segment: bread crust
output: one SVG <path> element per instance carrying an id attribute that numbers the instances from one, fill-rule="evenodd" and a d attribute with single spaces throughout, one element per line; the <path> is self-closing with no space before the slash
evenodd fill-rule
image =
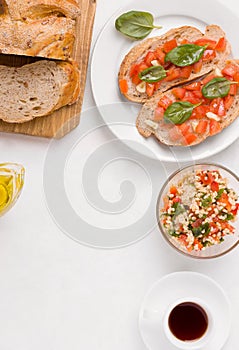
<path id="1" fill-rule="evenodd" d="M 147 138 L 153 135 L 160 143 L 171 146 L 185 146 L 180 140 L 176 142 L 172 142 L 168 136 L 168 129 L 164 127 L 166 125 L 159 122 L 159 126 L 157 130 L 155 130 L 147 125 L 146 120 L 154 120 L 154 113 L 158 102 L 161 97 L 166 96 L 172 99 L 174 96 L 170 90 L 163 93 L 158 93 L 145 103 L 141 109 L 138 115 L 136 122 L 136 126 L 138 130 L 141 135 Z M 226 115 L 221 122 L 221 131 L 231 124 L 239 115 L 239 90 L 238 90 L 233 102 L 233 103 L 226 113 Z M 189 145 L 192 146 L 200 143 L 210 136 L 208 129 L 207 132 L 202 135 L 198 135 L 198 139 Z M 224 64 L 228 63 L 232 63 L 239 67 L 239 60 L 227 60 Z M 192 121 L 188 120 L 188 123 L 192 123 Z"/>
<path id="2" fill-rule="evenodd" d="M 139 93 L 136 89 L 129 76 L 130 67 L 135 63 L 137 63 L 145 56 L 147 52 L 153 50 L 158 47 L 163 45 L 167 40 L 176 39 L 179 45 L 185 39 L 191 41 L 195 41 L 198 39 L 203 37 L 217 41 L 222 37 L 226 37 L 224 31 L 217 25 L 213 24 L 206 26 L 204 35 L 201 31 L 194 27 L 188 26 L 183 26 L 169 30 L 168 32 L 161 36 L 150 38 L 143 41 L 139 44 L 132 48 L 130 52 L 125 57 L 121 64 L 118 76 L 118 81 L 125 79 L 128 84 L 128 92 L 124 93 L 124 97 L 133 102 L 144 103 L 149 99 L 146 93 Z M 158 92 L 165 92 L 173 86 L 195 79 L 212 71 L 216 65 L 220 67 L 222 63 L 228 58 L 231 52 L 231 47 L 228 40 L 225 51 L 217 54 L 216 58 L 209 62 L 204 63 L 200 73 L 192 73 L 188 79 L 182 79 L 170 82 L 163 82 L 159 88 Z"/>
<path id="3" fill-rule="evenodd" d="M 67 60 L 71 58 L 75 39 L 75 22 L 70 18 L 50 16 L 46 18 L 32 21 L 28 23 L 6 20 L 1 23 L 0 34 L 0 52 L 4 54 L 11 54 L 31 56 L 36 56 L 56 59 Z"/>
<path id="4" fill-rule="evenodd" d="M 63 15 L 69 18 L 75 19 L 79 16 L 80 12 L 78 1 L 72 0 L 30 0 L 26 1 L 18 0 L 5 0 L 8 8 L 9 14 L 12 20 L 18 20 L 27 21 L 30 19 L 36 19 L 48 16 L 54 14 L 52 13 Z"/>

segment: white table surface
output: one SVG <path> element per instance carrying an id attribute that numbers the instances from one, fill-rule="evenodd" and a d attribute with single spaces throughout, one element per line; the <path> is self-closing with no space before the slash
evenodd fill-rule
<path id="1" fill-rule="evenodd" d="M 42 176 L 49 140 L 18 135 L 0 134 L 0 147 L 1 161 L 14 161 L 24 164 L 26 171 L 26 179 L 23 192 L 15 207 L 0 220 L 0 349 L 5 350 L 69 350 L 83 349 L 88 350 L 145 350 L 138 328 L 138 311 L 145 293 L 154 282 L 167 273 L 183 270 L 189 270 L 203 273 L 215 279 L 224 288 L 230 299 L 232 306 L 232 326 L 229 339 L 222 350 L 238 349 L 239 275 L 237 271 L 238 259 L 238 248 L 223 257 L 208 261 L 197 261 L 175 253 L 164 241 L 156 228 L 148 235 L 137 243 L 124 248 L 111 250 L 95 249 L 79 244 L 63 233 L 53 221 L 47 208 L 44 193 Z M 120 4 L 116 1 L 100 0 L 97 7 L 92 47 L 102 26 L 118 7 L 126 5 L 129 0 L 121 0 Z M 228 149 L 206 160 L 221 163 L 239 174 L 238 150 L 239 142 L 237 139 Z M 88 74 L 83 111 L 94 105 L 90 82 L 90 78 Z M 239 14 L 238 2 L 232 0 L 219 0 L 223 3 Z M 114 177 L 108 186 L 114 191 Z M 172 164 L 168 168 L 173 171 L 176 165 Z M 105 184 L 103 180 L 103 192 Z"/>

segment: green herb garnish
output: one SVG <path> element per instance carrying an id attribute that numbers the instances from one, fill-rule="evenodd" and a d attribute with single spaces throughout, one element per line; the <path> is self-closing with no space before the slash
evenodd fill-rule
<path id="1" fill-rule="evenodd" d="M 160 65 L 158 66 L 154 66 L 147 68 L 139 73 L 139 78 L 143 81 L 151 83 L 157 82 L 161 80 L 166 77 L 166 73 L 165 69 L 161 66 Z"/>
<path id="2" fill-rule="evenodd" d="M 227 96 L 230 90 L 230 85 L 233 84 L 237 84 L 239 83 L 230 81 L 223 77 L 219 77 L 211 80 L 202 88 L 202 92 L 203 96 L 209 99 L 213 99 L 215 98 L 222 97 L 220 98 Z"/>
<path id="3" fill-rule="evenodd" d="M 201 201 L 203 202 L 200 204 L 204 207 L 208 207 L 212 202 L 212 197 L 210 196 L 205 198 Z"/>
<path id="4" fill-rule="evenodd" d="M 180 124 L 184 123 L 187 119 L 189 119 L 192 113 L 194 108 L 200 105 L 201 103 L 195 105 L 189 102 L 179 101 L 181 102 L 175 102 L 170 105 L 165 111 L 164 115 L 164 119 L 168 122 L 172 122 L 174 124 Z"/>
<path id="5" fill-rule="evenodd" d="M 163 27 L 159 26 L 155 26 L 153 23 L 154 20 L 153 15 L 147 12 L 137 11 L 130 11 L 128 12 L 123 14 L 116 19 L 115 24 L 115 28 L 120 32 L 126 36 L 136 40 L 139 40 L 144 38 L 151 33 L 151 31 L 155 28 L 160 29 Z"/>
<path id="6" fill-rule="evenodd" d="M 206 48 L 206 46 L 201 46 L 193 44 L 184 44 L 186 45 L 181 45 L 176 47 L 167 53 L 165 57 L 165 62 L 169 61 L 175 65 L 181 67 L 192 65 L 194 63 L 199 61 L 203 54 Z"/>
<path id="7" fill-rule="evenodd" d="M 194 237 L 197 237 L 201 235 L 206 236 L 209 234 L 210 230 L 210 226 L 208 222 L 206 222 L 206 223 L 198 227 L 196 227 L 192 228 L 192 230 Z"/>

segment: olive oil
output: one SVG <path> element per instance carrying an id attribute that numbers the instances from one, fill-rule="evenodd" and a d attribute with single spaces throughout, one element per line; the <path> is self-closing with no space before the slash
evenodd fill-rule
<path id="1" fill-rule="evenodd" d="M 0 165 L 0 216 L 2 215 L 11 208 L 19 196 L 24 183 L 24 175 L 25 171 L 22 165 L 13 163 L 5 163 Z"/>

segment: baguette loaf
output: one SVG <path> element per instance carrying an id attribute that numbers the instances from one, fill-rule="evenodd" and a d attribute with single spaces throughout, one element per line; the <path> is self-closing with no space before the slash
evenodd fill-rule
<path id="1" fill-rule="evenodd" d="M 63 17 L 50 16 L 45 18 L 32 21 L 27 23 L 19 21 L 13 21 L 6 19 L 1 23 L 0 32 L 0 53 L 7 54 L 11 54 L 31 56 L 37 56 L 56 59 L 67 60 L 71 58 L 75 36 L 75 24 L 72 19 Z"/>
<path id="2" fill-rule="evenodd" d="M 0 119 L 10 123 L 20 123 L 28 121 L 36 117 L 46 116 L 65 105 L 72 104 L 77 100 L 80 91 L 79 80 L 79 71 L 75 65 L 67 62 L 41 60 L 34 63 L 15 68 L 15 67 L 0 66 Z"/>
<path id="3" fill-rule="evenodd" d="M 192 84 L 180 85 L 180 88 L 169 90 L 161 94 L 158 93 L 144 104 L 137 118 L 136 125 L 138 130 L 141 135 L 147 138 L 153 134 L 157 140 L 166 145 L 179 146 L 195 145 L 200 143 L 208 137 L 220 132 L 234 121 L 239 115 L 239 89 L 235 83 L 231 85 L 233 90 L 225 98 L 217 98 L 210 100 L 206 99 L 202 96 L 198 101 L 201 106 L 195 108 L 194 111 L 188 120 L 181 124 L 176 125 L 171 122 L 167 122 L 162 114 L 161 103 L 158 101 L 167 101 L 167 97 L 173 102 L 177 102 L 181 100 L 175 97 L 176 90 L 181 93 L 185 89 L 188 93 L 188 95 L 185 94 L 182 101 L 187 101 L 186 95 L 192 104 L 191 98 L 195 95 L 191 91 Z M 221 71 L 216 68 L 212 75 L 199 78 L 196 82 L 201 83 L 201 88 L 206 85 L 206 78 L 210 79 L 213 77 L 222 77 Z M 224 63 L 226 68 L 230 64 L 237 68 L 236 81 L 239 81 L 239 64 L 237 60 L 229 60 Z M 224 74 L 230 81 L 233 78 Z M 205 104 L 208 104 L 207 108 L 201 107 Z M 214 112 L 218 107 L 218 115 Z M 199 127 L 199 121 L 203 127 Z M 201 96 L 198 93 L 196 95 Z M 197 113 L 196 108 L 198 108 Z"/>
<path id="4" fill-rule="evenodd" d="M 205 34 L 201 33 L 198 29 L 190 26 L 185 26 L 170 30 L 165 34 L 159 37 L 155 37 L 144 40 L 139 44 L 132 48 L 130 52 L 125 57 L 120 67 L 118 78 L 120 87 L 120 82 L 123 81 L 127 84 L 127 88 L 122 90 L 121 91 L 126 98 L 132 101 L 142 103 L 146 102 L 149 98 L 146 91 L 140 92 L 136 89 L 136 85 L 131 81 L 130 72 L 132 66 L 141 62 L 146 56 L 148 52 L 154 52 L 157 48 L 161 48 L 167 42 L 173 39 L 176 39 L 178 45 L 182 45 L 185 41 L 192 42 L 202 38 L 206 38 L 217 42 L 221 38 L 225 38 L 225 34 L 219 26 L 215 25 L 210 25 L 205 28 Z M 193 70 L 188 78 L 176 78 L 171 81 L 162 81 L 156 92 L 163 92 L 178 84 L 195 79 L 213 70 L 216 65 L 220 67 L 222 63 L 227 59 L 231 52 L 230 42 L 226 41 L 226 46 L 224 52 L 217 52 L 215 57 L 209 60 L 203 62 L 202 68 L 198 73 Z"/>
<path id="5" fill-rule="evenodd" d="M 8 8 L 9 14 L 12 20 L 22 20 L 26 21 L 30 19 L 34 19 L 41 18 L 54 14 L 58 16 L 64 16 L 69 18 L 76 19 L 80 12 L 78 1 L 72 0 L 30 0 L 26 1 L 18 0 L 5 0 L 6 4 Z"/>

